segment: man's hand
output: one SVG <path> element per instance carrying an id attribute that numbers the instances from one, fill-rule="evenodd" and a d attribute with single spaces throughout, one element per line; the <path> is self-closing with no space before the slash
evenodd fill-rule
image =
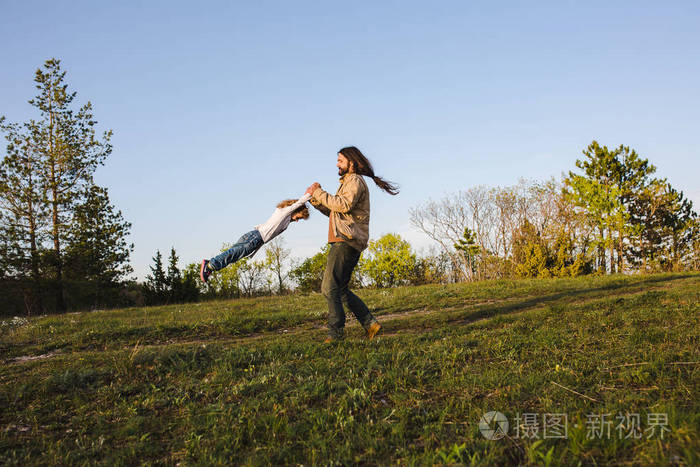
<path id="1" fill-rule="evenodd" d="M 314 182 L 313 184 L 308 187 L 305 193 L 312 194 L 317 188 L 321 188 L 321 186 L 318 182 Z"/>

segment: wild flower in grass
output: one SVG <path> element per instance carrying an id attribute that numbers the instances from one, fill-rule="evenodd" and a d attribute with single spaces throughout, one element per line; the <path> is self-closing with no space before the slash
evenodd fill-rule
<path id="1" fill-rule="evenodd" d="M 17 328 L 23 326 L 29 323 L 29 319 L 22 317 L 16 316 L 9 320 L 4 320 L 0 322 L 0 327 L 5 328 L 10 328 L 8 329 Z"/>

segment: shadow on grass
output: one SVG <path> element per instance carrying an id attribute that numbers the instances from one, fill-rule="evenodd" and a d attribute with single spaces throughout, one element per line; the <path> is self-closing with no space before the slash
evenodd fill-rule
<path id="1" fill-rule="evenodd" d="M 646 286 L 657 285 L 661 283 L 669 283 L 676 280 L 693 278 L 690 276 L 677 274 L 669 276 L 657 277 L 651 277 L 644 280 L 631 283 L 620 281 L 603 286 L 555 293 L 521 300 L 510 303 L 496 305 L 492 304 L 478 305 L 440 315 L 431 314 L 422 319 L 418 318 L 411 321 L 410 325 L 405 327 L 416 327 L 417 323 L 426 324 L 425 328 L 431 329 L 437 325 L 451 324 L 456 325 L 463 325 L 489 318 L 499 316 L 504 316 L 556 303 L 567 304 L 580 299 L 586 299 L 605 298 L 604 292 L 614 291 L 619 293 L 610 294 L 611 299 L 621 294 L 626 295 L 637 292 L 643 292 Z M 394 320 L 389 319 L 387 330 L 390 332 L 391 322 L 401 321 L 400 319 Z"/>

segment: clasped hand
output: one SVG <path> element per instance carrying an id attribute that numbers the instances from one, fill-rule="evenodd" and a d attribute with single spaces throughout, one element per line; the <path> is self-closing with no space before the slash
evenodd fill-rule
<path id="1" fill-rule="evenodd" d="M 318 182 L 314 182 L 313 184 L 308 187 L 305 193 L 308 194 L 312 194 L 317 188 L 321 188 L 321 186 Z"/>

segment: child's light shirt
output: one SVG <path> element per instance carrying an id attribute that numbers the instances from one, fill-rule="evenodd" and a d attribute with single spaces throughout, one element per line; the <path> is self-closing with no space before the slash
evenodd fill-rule
<path id="1" fill-rule="evenodd" d="M 291 221 L 291 216 L 294 210 L 298 209 L 300 207 L 311 198 L 311 194 L 305 194 L 293 204 L 283 208 L 277 208 L 265 223 L 255 226 L 255 228 L 260 232 L 263 242 L 266 243 L 287 229 Z"/>

